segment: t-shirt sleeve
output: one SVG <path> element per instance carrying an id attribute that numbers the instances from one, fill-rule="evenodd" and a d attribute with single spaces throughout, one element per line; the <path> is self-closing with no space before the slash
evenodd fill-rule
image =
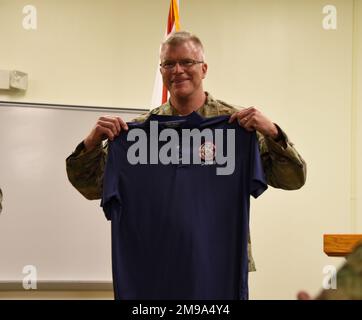
<path id="1" fill-rule="evenodd" d="M 114 142 L 110 142 L 108 148 L 108 152 L 103 179 L 103 189 L 101 203 L 105 216 L 108 220 L 112 220 L 120 216 L 120 208 L 121 200 L 119 188 L 119 156 L 120 148 L 118 144 L 117 146 L 116 140 Z"/>
<path id="2" fill-rule="evenodd" d="M 266 179 L 262 165 L 259 148 L 256 136 L 256 132 L 252 132 L 250 154 L 251 155 L 250 162 L 250 173 L 251 171 L 250 180 L 250 194 L 255 198 L 259 197 L 268 187 L 267 184 Z"/>

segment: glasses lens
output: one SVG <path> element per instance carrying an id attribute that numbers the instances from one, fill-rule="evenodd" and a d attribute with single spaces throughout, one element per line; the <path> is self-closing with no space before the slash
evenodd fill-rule
<path id="1" fill-rule="evenodd" d="M 166 61 L 162 63 L 161 66 L 166 69 L 171 69 L 175 67 L 176 63 L 177 62 L 171 61 Z"/>

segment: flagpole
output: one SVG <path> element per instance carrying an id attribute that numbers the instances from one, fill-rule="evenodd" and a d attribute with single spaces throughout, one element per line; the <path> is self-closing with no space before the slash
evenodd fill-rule
<path id="1" fill-rule="evenodd" d="M 155 108 L 167 102 L 168 96 L 167 88 L 163 84 L 162 78 L 158 65 L 157 67 L 155 79 L 152 98 L 151 104 L 151 108 Z M 172 32 L 181 30 L 180 22 L 179 5 L 179 0 L 171 0 L 169 10 L 168 17 L 164 39 Z M 161 53 L 161 45 L 158 52 Z"/>

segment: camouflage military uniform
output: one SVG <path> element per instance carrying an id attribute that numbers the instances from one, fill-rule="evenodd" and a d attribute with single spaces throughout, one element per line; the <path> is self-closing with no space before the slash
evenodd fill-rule
<path id="1" fill-rule="evenodd" d="M 270 138 L 266 137 L 257 132 L 258 139 L 263 166 L 268 184 L 274 187 L 289 190 L 298 189 L 304 185 L 306 177 L 306 164 L 302 158 L 295 149 L 284 132 L 279 128 L 282 135 L 281 142 L 284 146 Z M 66 160 L 67 173 L 70 181 L 77 190 L 89 200 L 101 198 L 102 190 L 102 182 L 107 150 L 107 146 L 103 147 L 101 145 L 97 148 L 89 152 L 85 152 L 84 144 L 80 143 L 75 150 Z M 241 109 L 219 100 L 215 100 L 208 92 L 205 104 L 196 111 L 203 117 L 211 117 L 223 115 L 230 115 Z M 169 102 L 135 119 L 136 122 L 141 122 L 148 118 L 149 114 L 168 115 L 178 115 L 176 110 Z M 248 250 L 249 252 L 249 271 L 255 271 L 255 267 L 251 252 L 250 238 L 249 240 Z"/>
<path id="2" fill-rule="evenodd" d="M 316 299 L 323 300 L 362 300 L 362 243 L 360 243 L 347 258 L 346 263 L 338 270 L 337 275 L 337 288 L 333 289 L 323 290 Z"/>

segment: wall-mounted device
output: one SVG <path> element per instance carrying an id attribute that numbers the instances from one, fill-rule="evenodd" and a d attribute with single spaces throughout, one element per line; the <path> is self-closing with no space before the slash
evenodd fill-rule
<path id="1" fill-rule="evenodd" d="M 22 90 L 26 90 L 28 85 L 28 74 L 20 71 L 14 70 L 0 70 L 0 89 L 5 90 L 18 89 Z"/>

